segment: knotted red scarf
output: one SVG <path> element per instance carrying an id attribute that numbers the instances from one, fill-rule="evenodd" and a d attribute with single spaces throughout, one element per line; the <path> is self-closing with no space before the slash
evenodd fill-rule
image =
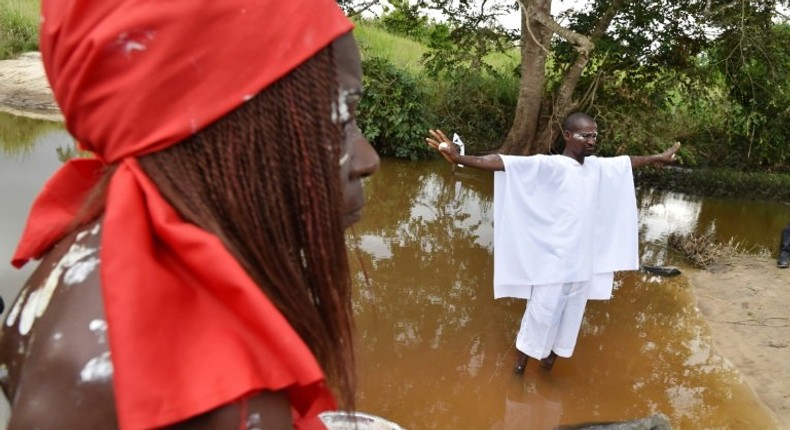
<path id="1" fill-rule="evenodd" d="M 332 0 L 265 0 L 173 1 L 115 0 L 111 1 L 43 0 L 42 5 L 41 50 L 51 87 L 63 112 L 69 132 L 97 158 L 70 161 L 51 178 L 35 202 L 12 264 L 18 267 L 46 253 L 65 233 L 106 164 L 119 165 L 110 183 L 102 227 L 101 278 L 114 372 L 113 381 L 121 429 L 148 429 L 175 423 L 261 389 L 288 389 L 297 425 L 322 427 L 314 415 L 336 405 L 323 382 L 324 375 L 309 349 L 216 237 L 184 221 L 164 199 L 134 158 L 172 146 L 235 108 L 296 67 L 353 27 Z"/>

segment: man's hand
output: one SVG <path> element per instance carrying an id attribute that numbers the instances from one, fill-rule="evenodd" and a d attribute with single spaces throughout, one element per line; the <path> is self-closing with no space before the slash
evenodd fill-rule
<path id="1" fill-rule="evenodd" d="M 678 141 L 673 146 L 662 153 L 658 155 L 644 156 L 630 156 L 632 168 L 637 168 L 648 165 L 654 165 L 663 166 L 677 162 L 676 155 L 677 151 L 680 149 L 681 145 Z"/>
<path id="2" fill-rule="evenodd" d="M 657 163 L 662 165 L 675 163 L 677 161 L 676 156 L 677 151 L 679 150 L 681 146 L 680 142 L 676 142 L 673 146 L 662 153 L 658 157 Z"/>
<path id="3" fill-rule="evenodd" d="M 480 156 L 461 155 L 455 145 L 442 131 L 438 130 L 429 130 L 431 137 L 426 138 L 427 144 L 433 148 L 439 151 L 444 158 L 453 165 L 453 172 L 457 164 L 482 170 L 489 171 L 504 171 L 504 164 L 501 157 L 497 154 L 492 154 Z"/>
<path id="4" fill-rule="evenodd" d="M 437 129 L 438 130 L 429 130 L 430 135 L 434 138 L 428 137 L 426 139 L 427 144 L 440 152 L 440 153 L 446 160 L 452 164 L 456 164 L 459 153 L 454 143 L 448 138 L 445 135 L 442 131 Z"/>

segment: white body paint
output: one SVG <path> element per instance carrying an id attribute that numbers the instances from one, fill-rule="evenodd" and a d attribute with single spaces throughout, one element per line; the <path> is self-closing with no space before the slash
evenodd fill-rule
<path id="1" fill-rule="evenodd" d="M 261 417 L 259 413 L 253 413 L 248 416 L 246 423 L 246 430 L 262 430 Z"/>
<path id="2" fill-rule="evenodd" d="M 74 243 L 68 251 L 54 266 L 41 287 L 30 293 L 26 301 L 24 292 L 16 302 L 6 321 L 7 326 L 11 326 L 15 323 L 17 316 L 20 312 L 18 308 L 24 303 L 19 323 L 19 333 L 24 336 L 30 332 L 36 319 L 41 317 L 47 309 L 63 272 L 67 270 L 67 276 L 64 276 L 64 282 L 70 285 L 83 281 L 98 267 L 99 260 L 93 257 L 86 261 L 81 261 L 97 253 L 97 248 L 90 248 Z M 95 232 L 99 230 L 94 227 Z"/>
<path id="3" fill-rule="evenodd" d="M 27 290 L 23 290 L 20 295 L 20 296 L 11 309 L 7 315 L 6 324 L 9 327 L 13 326 L 16 322 L 16 320 L 20 313 L 23 305 L 25 301 L 27 293 Z"/>
<path id="4" fill-rule="evenodd" d="M 106 343 L 106 339 L 107 325 L 106 321 L 99 319 L 93 319 L 89 324 L 89 330 L 95 333 L 98 338 L 98 343 L 102 344 Z"/>
<path id="5" fill-rule="evenodd" d="M 89 361 L 83 368 L 80 373 L 80 382 L 84 383 L 99 382 L 108 382 L 111 378 L 113 374 L 113 366 L 111 361 L 109 352 L 105 352 Z"/>
<path id="6" fill-rule="evenodd" d="M 80 261 L 71 266 L 66 272 L 63 279 L 64 284 L 68 286 L 84 282 L 95 269 L 99 263 L 99 258 L 91 257 L 84 261 Z"/>

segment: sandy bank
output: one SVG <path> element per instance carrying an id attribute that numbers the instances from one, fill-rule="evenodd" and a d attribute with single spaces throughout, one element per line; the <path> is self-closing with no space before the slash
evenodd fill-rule
<path id="1" fill-rule="evenodd" d="M 0 61 L 0 111 L 22 116 L 38 119 L 54 121 L 62 121 L 63 119 L 59 109 L 53 98 L 50 88 L 46 79 L 39 52 L 30 52 L 11 60 Z"/>

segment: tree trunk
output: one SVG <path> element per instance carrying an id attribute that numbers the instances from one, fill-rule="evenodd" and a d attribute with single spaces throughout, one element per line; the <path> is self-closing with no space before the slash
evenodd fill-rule
<path id="1" fill-rule="evenodd" d="M 561 133 L 561 124 L 565 117 L 579 107 L 579 103 L 573 96 L 579 80 L 588 62 L 596 43 L 604 34 L 614 17 L 629 0 L 613 0 L 589 36 L 577 33 L 558 24 L 550 14 L 551 0 L 518 0 L 522 7 L 522 59 L 521 70 L 522 74 L 514 122 L 503 145 L 500 149 L 499 153 L 528 155 L 538 153 L 548 153 Z M 555 33 L 575 45 L 578 55 L 574 63 L 568 66 L 560 86 L 553 98 L 544 93 L 545 83 L 545 65 L 551 38 Z"/>
<path id="2" fill-rule="evenodd" d="M 514 121 L 504 143 L 499 152 L 505 154 L 515 154 L 528 155 L 546 151 L 549 147 L 545 147 L 536 139 L 541 110 L 541 102 L 543 98 L 545 85 L 545 64 L 553 32 L 537 20 L 527 17 L 526 11 L 522 6 L 521 17 L 521 79 Z M 549 13 L 551 6 L 551 0 L 532 0 L 529 5 Z"/>

